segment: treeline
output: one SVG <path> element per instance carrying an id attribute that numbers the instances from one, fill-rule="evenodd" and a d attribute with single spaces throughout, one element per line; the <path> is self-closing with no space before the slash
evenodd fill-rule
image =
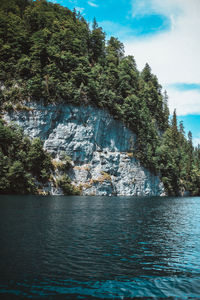
<path id="1" fill-rule="evenodd" d="M 133 149 L 134 155 L 142 164 L 153 172 L 161 175 L 166 189 L 169 194 L 178 194 L 181 189 L 192 190 L 196 195 L 200 192 L 197 184 L 199 179 L 199 149 L 189 148 L 191 141 L 185 138 L 183 127 L 180 131 L 177 127 L 177 135 L 181 137 L 183 142 L 173 142 L 175 135 L 171 133 L 174 129 L 173 124 L 169 124 L 169 111 L 167 103 L 167 94 L 162 92 L 162 88 L 156 76 L 152 74 L 151 69 L 147 63 L 142 72 L 138 72 L 134 56 L 124 56 L 124 46 L 117 38 L 111 37 L 107 42 L 102 28 L 94 21 L 91 28 L 84 18 L 74 10 L 73 12 L 57 4 L 49 3 L 44 0 L 1 0 L 0 7 L 0 80 L 2 85 L 0 91 L 1 108 L 11 109 L 13 104 L 25 100 L 31 99 L 36 101 L 42 98 L 46 103 L 61 101 L 78 105 L 92 105 L 102 108 L 108 109 L 114 118 L 122 120 L 127 126 L 137 134 L 137 146 Z M 171 142 L 174 147 L 169 147 Z M 190 156 L 187 149 L 191 150 Z"/>
<path id="2" fill-rule="evenodd" d="M 174 111 L 172 120 L 170 125 L 164 133 L 160 142 L 156 150 L 156 154 L 157 160 L 156 164 L 162 176 L 162 180 L 164 184 L 165 188 L 169 195 L 178 195 L 183 194 L 185 190 L 189 191 L 191 195 L 200 195 L 200 146 L 194 149 L 192 142 L 192 136 L 191 132 L 188 133 L 187 140 L 186 138 L 183 124 L 181 121 L 178 127 L 177 123 L 176 112 Z"/>

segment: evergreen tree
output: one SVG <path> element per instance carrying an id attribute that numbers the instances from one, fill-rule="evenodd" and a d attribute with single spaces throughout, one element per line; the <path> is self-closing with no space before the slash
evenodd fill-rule
<path id="1" fill-rule="evenodd" d="M 98 25 L 95 18 L 94 18 L 92 26 L 92 31 L 90 35 L 90 49 L 91 53 L 90 58 L 91 56 L 91 61 L 93 64 L 98 62 L 99 60 L 102 64 L 104 62 L 105 58 L 105 32 L 104 34 L 101 27 L 98 27 Z"/>

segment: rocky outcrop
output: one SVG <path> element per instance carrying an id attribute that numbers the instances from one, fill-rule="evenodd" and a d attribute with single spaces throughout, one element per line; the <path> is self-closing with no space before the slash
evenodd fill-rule
<path id="1" fill-rule="evenodd" d="M 32 138 L 39 137 L 44 141 L 44 147 L 55 159 L 59 160 L 64 151 L 73 160 L 74 164 L 68 173 L 71 178 L 74 185 L 79 186 L 82 190 L 83 195 L 152 195 L 162 195 L 164 191 L 163 185 L 159 178 L 140 165 L 139 161 L 134 158 L 132 153 L 136 142 L 136 135 L 124 126 L 122 122 L 116 120 L 106 111 L 89 106 L 77 106 L 62 104 L 49 104 L 46 106 L 41 102 L 25 103 L 21 110 L 13 111 L 4 114 L 4 118 L 8 123 L 13 122 L 21 126 L 24 130 L 26 134 Z M 56 193 L 55 189 L 52 193 Z"/>

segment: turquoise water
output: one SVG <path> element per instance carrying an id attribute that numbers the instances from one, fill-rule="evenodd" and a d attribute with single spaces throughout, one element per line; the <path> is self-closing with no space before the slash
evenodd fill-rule
<path id="1" fill-rule="evenodd" d="M 0 299 L 96 299 L 157 298 L 184 299 L 193 298 L 200 299 L 200 198 L 160 198 L 108 197 L 20 196 L 0 196 Z"/>

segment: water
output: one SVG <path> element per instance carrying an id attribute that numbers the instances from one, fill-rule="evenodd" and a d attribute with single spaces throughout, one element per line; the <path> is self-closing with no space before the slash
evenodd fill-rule
<path id="1" fill-rule="evenodd" d="M 195 298 L 200 299 L 200 198 L 145 198 L 123 197 L 84 197 L 0 196 L 0 299 L 27 299 L 31 298 L 46 299 L 85 299 L 108 298 L 112 299 L 139 298 L 148 299 L 155 298 L 182 299 Z"/>

